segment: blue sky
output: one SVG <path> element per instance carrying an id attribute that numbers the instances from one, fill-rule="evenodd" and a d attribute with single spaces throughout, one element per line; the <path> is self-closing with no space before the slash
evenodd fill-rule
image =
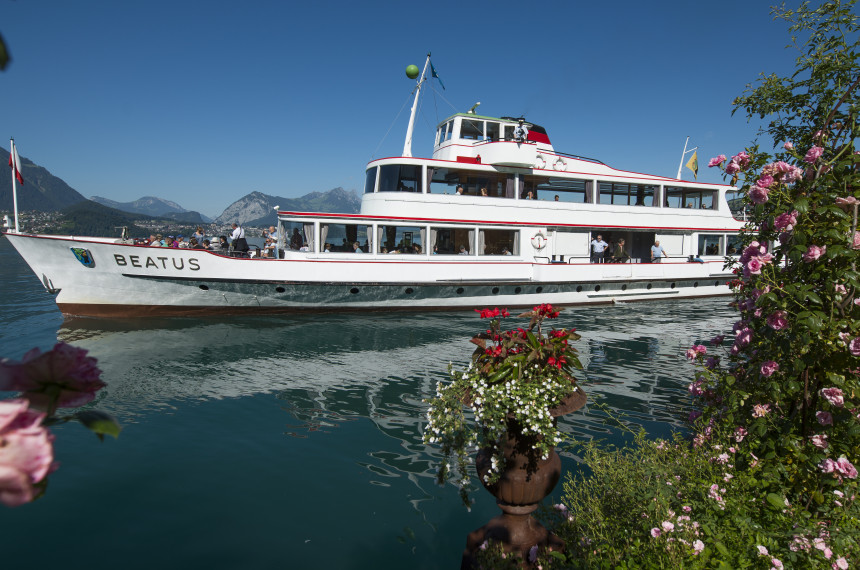
<path id="1" fill-rule="evenodd" d="M 414 82 L 403 73 L 407 64 L 422 66 L 428 50 L 447 90 L 435 83 L 423 101 L 412 148 L 415 156 L 430 156 L 436 123 L 481 101 L 480 114 L 520 116 L 545 126 L 556 150 L 597 158 L 616 168 L 675 176 L 686 136 L 699 148 L 700 181 L 720 182 L 716 172 L 705 167 L 710 156 L 735 153 L 755 139 L 756 128 L 740 114 L 731 116 L 732 100 L 763 72 L 790 73 L 795 59 L 785 24 L 771 19 L 769 2 L 759 0 L 706 2 L 688 0 L 591 2 L 440 1 L 413 3 L 390 1 L 342 2 L 195 1 L 0 0 L 0 28 L 14 60 L 0 77 L 2 109 L 0 137 L 14 137 L 20 154 L 51 171 L 87 197 L 97 195 L 124 202 L 152 194 L 213 216 L 252 190 L 291 198 L 336 187 L 361 190 L 368 159 L 401 154 Z"/>

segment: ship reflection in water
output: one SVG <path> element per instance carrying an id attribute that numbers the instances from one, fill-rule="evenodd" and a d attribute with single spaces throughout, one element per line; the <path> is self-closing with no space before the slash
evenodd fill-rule
<path id="1" fill-rule="evenodd" d="M 288 318 L 183 319 L 126 321 L 89 319 L 67 320 L 57 334 L 60 339 L 88 349 L 98 358 L 110 385 L 100 406 L 132 422 L 137 415 L 190 402 L 275 394 L 279 406 L 290 418 L 284 433 L 292 437 L 308 437 L 319 431 L 334 431 L 360 418 L 370 419 L 380 432 L 399 441 L 407 452 L 424 466 L 431 451 L 422 446 L 420 432 L 425 409 L 422 400 L 435 392 L 435 384 L 446 377 L 449 361 L 458 367 L 467 362 L 474 347 L 467 340 L 484 325 L 474 312 L 447 313 L 295 316 Z M 682 361 L 683 352 L 695 340 L 702 340 L 731 328 L 733 313 L 723 298 L 698 302 L 663 302 L 567 309 L 557 321 L 557 326 L 576 327 L 583 338 L 576 343 L 585 369 L 580 375 L 591 400 L 600 399 L 615 413 L 623 414 L 629 422 L 664 434 L 669 427 L 682 428 L 686 390 L 693 369 Z M 587 437 L 606 432 L 603 414 L 587 412 L 560 419 L 566 431 Z"/>

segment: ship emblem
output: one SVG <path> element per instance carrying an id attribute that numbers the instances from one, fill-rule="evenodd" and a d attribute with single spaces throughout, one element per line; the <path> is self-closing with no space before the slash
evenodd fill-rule
<path id="1" fill-rule="evenodd" d="M 78 248 L 70 248 L 76 257 L 85 267 L 92 268 L 95 266 L 95 262 L 91 253 L 88 249 Z"/>

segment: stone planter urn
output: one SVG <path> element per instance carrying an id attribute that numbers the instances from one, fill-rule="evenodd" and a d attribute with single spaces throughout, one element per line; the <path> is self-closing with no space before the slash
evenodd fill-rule
<path id="1" fill-rule="evenodd" d="M 531 515 L 543 499 L 551 493 L 561 477 L 561 461 L 554 449 L 546 460 L 542 459 L 533 450 L 535 436 L 523 435 L 518 422 L 511 420 L 508 425 L 508 436 L 504 446 L 505 468 L 498 481 L 491 485 L 484 484 L 484 478 L 490 469 L 492 453 L 486 448 L 479 451 L 476 460 L 476 468 L 482 484 L 496 499 L 502 514 L 490 520 L 487 524 L 468 534 L 466 547 L 463 554 L 461 568 L 468 569 L 475 567 L 475 554 L 485 541 L 501 543 L 505 552 L 519 553 L 524 561 L 528 560 L 529 550 L 536 545 L 540 549 L 563 550 L 565 544 L 558 537 L 551 533 Z M 585 405 L 587 398 L 581 388 L 577 388 L 557 407 L 549 411 L 554 418 L 576 411 Z"/>

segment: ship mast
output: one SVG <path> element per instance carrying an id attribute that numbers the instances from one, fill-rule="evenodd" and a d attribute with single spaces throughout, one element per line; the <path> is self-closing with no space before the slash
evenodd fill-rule
<path id="1" fill-rule="evenodd" d="M 428 53 L 423 70 L 417 84 L 415 95 L 407 130 L 402 157 L 412 157 L 412 140 L 415 116 L 417 109 L 418 101 L 422 85 L 425 80 L 426 71 L 430 62 L 430 53 Z"/>

